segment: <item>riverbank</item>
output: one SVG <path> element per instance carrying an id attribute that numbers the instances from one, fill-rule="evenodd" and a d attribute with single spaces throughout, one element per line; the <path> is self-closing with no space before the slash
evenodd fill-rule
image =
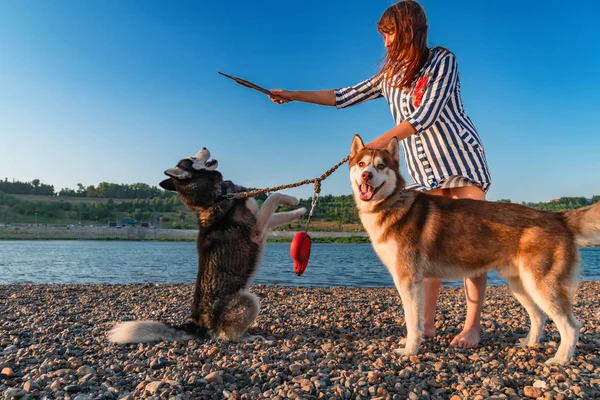
<path id="1" fill-rule="evenodd" d="M 118 228 L 96 227 L 30 226 L 0 226 L 0 240 L 123 240 L 146 241 L 196 241 L 197 230 L 175 229 L 163 229 L 127 227 Z M 350 232 L 339 232 L 317 231 L 310 230 L 309 232 L 313 243 L 370 243 L 367 233 L 362 231 Z M 268 242 L 290 242 L 297 232 L 291 231 L 270 231 Z M 584 247 L 600 246 L 600 238 L 596 241 L 581 241 L 580 245 Z"/>
<path id="2" fill-rule="evenodd" d="M 147 241 L 196 241 L 197 230 L 175 229 L 157 229 L 129 227 L 116 228 L 112 227 L 96 227 L 20 226 L 2 226 L 0 230 L 0 240 L 124 240 Z M 369 243 L 368 235 L 364 232 L 333 232 L 309 231 L 313 242 L 332 243 Z M 296 233 L 292 231 L 270 231 L 269 236 L 269 241 L 276 242 L 290 242 Z"/>
<path id="3" fill-rule="evenodd" d="M 401 357 L 393 353 L 405 331 L 402 307 L 397 292 L 392 289 L 309 288 L 258 286 L 252 289 L 260 298 L 262 309 L 250 333 L 266 336 L 268 342 L 232 343 L 197 340 L 130 345 L 108 344 L 105 334 L 117 320 L 154 319 L 177 323 L 185 321 L 193 288 L 189 285 L 0 285 L 0 313 L 4 320 L 0 333 L 0 391 L 10 398 L 132 399 L 136 398 L 167 399 L 244 399 L 320 398 L 437 399 L 542 398 L 551 399 L 596 398 L 600 395 L 600 360 L 597 350 L 600 345 L 600 282 L 582 282 L 575 298 L 575 315 L 584 324 L 575 356 L 567 366 L 546 366 L 542 363 L 555 353 L 559 339 L 554 323 L 547 323 L 546 339 L 538 349 L 520 349 L 513 345 L 527 333 L 529 323 L 524 312 L 505 287 L 489 287 L 484 308 L 481 346 L 475 349 L 459 350 L 446 343 L 459 331 L 464 318 L 464 295 L 461 288 L 442 287 L 439 302 L 438 338 L 423 344 L 419 356 Z"/>

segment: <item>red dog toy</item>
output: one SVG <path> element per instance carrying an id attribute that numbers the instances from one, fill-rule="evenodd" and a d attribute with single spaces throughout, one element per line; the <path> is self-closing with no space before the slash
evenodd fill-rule
<path id="1" fill-rule="evenodd" d="M 310 254 L 311 239 L 307 232 L 298 232 L 294 237 L 291 244 L 290 250 L 290 254 L 294 262 L 294 271 L 297 276 L 301 276 L 304 272 L 307 266 L 309 260 Z"/>

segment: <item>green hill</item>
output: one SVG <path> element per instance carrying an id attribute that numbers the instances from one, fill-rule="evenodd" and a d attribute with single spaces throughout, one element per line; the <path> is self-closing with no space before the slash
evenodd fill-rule
<path id="1" fill-rule="evenodd" d="M 65 189 L 55 192 L 54 187 L 43 183 L 36 179 L 30 182 L 8 181 L 0 181 L 0 224 L 94 225 L 103 226 L 126 217 L 133 218 L 139 223 L 144 222 L 157 227 L 180 229 L 178 228 L 192 229 L 196 227 L 195 214 L 184 206 L 175 193 L 165 191 L 158 187 L 140 183 L 130 185 L 101 182 L 97 187 L 79 185 L 77 190 Z M 311 230 L 322 231 L 362 231 L 356 208 L 351 195 L 325 195 L 320 197 L 311 221 Z M 527 206 L 539 209 L 558 211 L 578 208 L 600 201 L 600 196 L 595 196 L 590 199 L 583 197 L 567 197 L 539 203 L 521 203 Z M 304 227 L 306 220 L 287 225 L 284 229 L 296 230 Z M 311 199 L 300 199 L 300 206 L 310 209 Z M 257 197 L 259 203 L 266 199 L 265 194 Z M 289 208 L 281 207 L 282 212 Z M 499 200 L 507 203 L 511 200 Z"/>

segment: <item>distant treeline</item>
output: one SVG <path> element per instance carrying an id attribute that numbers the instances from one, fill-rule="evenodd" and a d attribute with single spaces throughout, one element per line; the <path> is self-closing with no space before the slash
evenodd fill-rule
<path id="1" fill-rule="evenodd" d="M 0 181 L 0 192 L 8 194 L 18 194 L 37 195 L 52 196 L 56 195 L 53 185 L 42 184 L 37 178 L 30 182 L 26 182 L 14 181 L 10 182 L 6 177 L 4 181 Z"/>
<path id="2" fill-rule="evenodd" d="M 149 221 L 157 219 L 159 214 L 172 212 L 181 205 L 179 198 L 175 197 L 168 198 L 138 199 L 127 201 L 116 202 L 112 199 L 108 199 L 102 202 L 98 201 L 80 202 L 75 203 L 63 200 L 57 201 L 23 201 L 13 195 L 0 193 L 0 222 L 9 223 L 25 221 L 34 222 L 33 215 L 36 222 L 45 223 L 56 223 L 56 220 L 87 221 L 98 221 L 105 224 L 107 220 L 116 219 L 116 215 L 131 217 L 139 221 Z"/>
<path id="3" fill-rule="evenodd" d="M 105 221 L 126 216 L 141 221 L 150 221 L 155 223 L 160 219 L 173 227 L 186 228 L 194 228 L 196 224 L 193 212 L 185 208 L 177 195 L 172 192 L 165 191 L 160 188 L 141 183 L 129 185 L 101 182 L 98 187 L 90 186 L 86 188 L 80 184 L 77 190 L 63 189 L 56 194 L 52 185 L 43 184 L 37 179 L 30 182 L 7 181 L 0 181 L 0 223 L 31 222 L 57 223 L 66 220 L 93 221 Z M 311 220 L 337 223 L 340 230 L 343 224 L 360 224 L 358 214 L 352 195 L 325 195 L 320 198 Z M 539 203 L 525 202 L 521 204 L 532 208 L 555 211 L 562 211 L 574 209 L 594 204 L 600 200 L 600 194 L 589 199 L 584 197 L 567 197 Z M 35 198 L 28 200 L 20 199 L 14 196 L 23 194 L 55 197 L 51 199 Z M 311 199 L 300 199 L 300 205 L 310 211 Z M 259 203 L 265 199 L 266 195 L 256 196 Z M 81 201 L 73 201 L 72 198 L 86 198 Z M 503 199 L 498 202 L 512 202 L 507 199 Z M 290 208 L 282 206 L 281 212 Z"/>
<path id="4" fill-rule="evenodd" d="M 590 199 L 583 197 L 564 197 L 545 202 L 534 203 L 532 202 L 522 202 L 521 204 L 529 207 L 542 210 L 555 211 L 564 211 L 576 209 L 594 204 L 600 201 L 600 195 L 595 195 Z M 510 203 L 512 201 L 505 199 L 501 200 L 498 202 L 506 202 Z"/>
<path id="5" fill-rule="evenodd" d="M 136 199 L 169 198 L 176 197 L 175 193 L 162 190 L 156 186 L 151 186 L 143 183 L 127 184 L 118 184 L 102 182 L 96 187 L 92 185 L 85 187 L 79 183 L 76 190 L 65 188 L 56 193 L 54 186 L 41 183 L 39 179 L 35 179 L 31 182 L 9 181 L 6 177 L 5 180 L 0 182 L 0 192 L 7 194 L 41 195 L 46 196 L 81 197 L 93 198 Z"/>

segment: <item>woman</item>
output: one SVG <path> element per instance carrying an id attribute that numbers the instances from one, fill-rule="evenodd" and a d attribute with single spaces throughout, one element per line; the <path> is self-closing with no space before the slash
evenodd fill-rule
<path id="1" fill-rule="evenodd" d="M 383 14 L 377 27 L 383 37 L 387 55 L 380 71 L 373 77 L 353 86 L 334 90 L 302 91 L 273 90 L 280 98 L 270 98 L 280 104 L 295 100 L 340 108 L 356 105 L 383 96 L 388 102 L 397 126 L 377 138 L 366 146 L 373 148 L 383 148 L 393 136 L 400 141 L 405 156 L 407 171 L 414 183 L 408 188 L 425 191 L 430 194 L 455 198 L 466 198 L 485 200 L 485 195 L 491 184 L 491 180 L 482 144 L 473 124 L 464 111 L 460 94 L 460 86 L 456 59 L 453 53 L 442 47 L 427 48 L 427 20 L 423 9 L 416 1 L 406 0 L 390 6 Z M 475 347 L 480 341 L 480 316 L 484 298 L 487 274 L 464 280 L 467 305 L 467 314 L 464 330 L 452 340 L 452 344 L 465 348 Z M 441 280 L 427 280 L 425 284 L 425 337 L 432 338 L 436 334 L 434 322 L 436 304 Z"/>

